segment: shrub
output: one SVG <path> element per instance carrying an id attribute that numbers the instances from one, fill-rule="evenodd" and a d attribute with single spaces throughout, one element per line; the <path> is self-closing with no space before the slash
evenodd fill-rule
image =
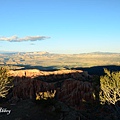
<path id="1" fill-rule="evenodd" d="M 109 70 L 105 69 L 104 68 L 105 75 L 100 77 L 100 90 L 101 88 L 100 93 L 100 100 L 101 104 L 103 104 L 107 103 L 108 105 L 112 105 L 111 104 L 115 106 L 116 110 L 119 111 L 119 108 L 118 103 L 120 100 L 120 71 L 118 72 L 112 72 L 112 74 Z"/>
<path id="2" fill-rule="evenodd" d="M 4 68 L 5 67 L 0 67 L 0 97 L 5 98 L 8 93 L 8 92 L 12 86 L 11 84 L 12 80 L 9 75 L 8 73 L 8 69 Z"/>

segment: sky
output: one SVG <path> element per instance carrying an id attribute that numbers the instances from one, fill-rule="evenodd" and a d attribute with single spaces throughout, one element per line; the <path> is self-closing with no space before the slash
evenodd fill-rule
<path id="1" fill-rule="evenodd" d="M 120 53 L 120 0 L 0 0 L 0 51 L 12 51 L 23 52 L 42 51 L 46 51 L 51 53 L 74 54 L 94 52 L 115 52 Z"/>

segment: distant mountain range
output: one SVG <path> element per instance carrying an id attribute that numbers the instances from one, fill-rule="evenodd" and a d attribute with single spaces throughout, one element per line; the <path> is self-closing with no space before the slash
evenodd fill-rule
<path id="1" fill-rule="evenodd" d="M 0 54 L 10 54 L 8 53 L 12 54 L 16 54 L 20 53 L 21 54 L 26 54 L 24 53 L 29 54 L 42 54 L 40 55 L 45 54 L 65 54 L 63 53 L 52 53 L 44 51 L 38 51 L 28 52 L 24 52 L 10 51 L 0 51 Z M 120 54 L 120 53 L 110 52 L 101 52 L 97 51 L 99 52 L 95 52 L 85 53 L 73 53 L 76 54 Z"/>
<path id="2" fill-rule="evenodd" d="M 120 53 L 101 52 L 84 53 L 76 54 L 59 54 L 51 53 L 43 51 L 31 52 L 14 52 L 4 51 L 0 51 L 0 65 L 4 65 L 15 66 L 22 68 L 27 69 L 36 69 L 45 70 L 62 69 L 67 69 L 83 67 L 103 66 L 110 65 L 115 65 L 120 66 Z M 15 67 L 13 68 L 17 69 Z"/>

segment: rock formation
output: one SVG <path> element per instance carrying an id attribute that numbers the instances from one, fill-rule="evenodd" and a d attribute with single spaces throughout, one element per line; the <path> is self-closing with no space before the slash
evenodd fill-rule
<path id="1" fill-rule="evenodd" d="M 14 78 L 14 86 L 12 90 L 12 96 L 11 101 L 15 100 L 30 99 L 34 99 L 38 100 L 50 98 L 54 98 L 69 105 L 77 108 L 78 110 L 79 108 L 79 107 L 83 101 L 93 101 L 94 98 L 93 93 L 93 87 L 91 81 L 89 80 L 93 78 L 85 72 L 76 70 L 67 70 L 61 71 L 63 70 L 51 72 L 46 72 L 35 70 L 20 70 L 18 71 L 11 71 L 10 73 Z"/>
<path id="2" fill-rule="evenodd" d="M 78 107 L 79 109 L 79 105 L 80 106 L 82 102 L 88 101 L 92 101 L 94 100 L 93 91 L 92 84 L 89 82 L 85 82 L 77 80 L 72 79 L 69 79 L 65 80 L 61 88 L 58 88 L 57 91 L 58 100 L 59 100 L 69 105 L 71 105 L 75 107 Z"/>

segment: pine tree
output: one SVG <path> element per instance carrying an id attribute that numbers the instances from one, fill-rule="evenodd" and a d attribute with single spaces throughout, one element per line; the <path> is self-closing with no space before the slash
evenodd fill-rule
<path id="1" fill-rule="evenodd" d="M 13 86 L 11 85 L 12 79 L 10 79 L 10 77 L 8 73 L 8 69 L 7 69 L 3 67 L 1 67 L 0 70 L 0 97 L 5 98 L 8 93 L 9 89 Z"/>
<path id="2" fill-rule="evenodd" d="M 109 70 L 105 69 L 104 68 L 105 75 L 100 77 L 100 87 L 101 89 L 100 94 L 100 98 L 101 104 L 103 104 L 107 103 L 108 105 L 112 105 L 111 104 L 115 106 L 116 110 L 119 111 L 120 114 L 120 109 L 118 105 L 118 102 L 120 102 L 120 71 L 118 72 L 112 72 L 112 74 Z"/>

